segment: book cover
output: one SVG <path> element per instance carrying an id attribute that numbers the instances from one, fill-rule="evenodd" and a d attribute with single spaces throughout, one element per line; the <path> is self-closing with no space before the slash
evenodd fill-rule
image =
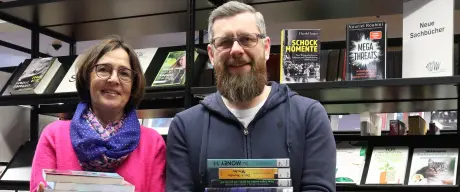
<path id="1" fill-rule="evenodd" d="M 124 181 L 125 182 L 121 185 L 117 185 L 97 184 L 92 184 L 70 183 L 61 183 L 47 182 L 48 186 L 45 191 L 62 191 L 83 192 L 134 192 L 136 187 L 128 182 Z"/>
<path id="2" fill-rule="evenodd" d="M 290 179 L 291 174 L 290 173 L 290 168 L 212 168 L 208 170 L 209 178 L 210 180 L 217 179 Z"/>
<path id="3" fill-rule="evenodd" d="M 26 91 L 28 92 L 36 88 L 39 83 L 53 63 L 55 59 L 56 58 L 50 57 L 46 57 L 48 58 L 41 58 L 33 59 L 29 65 L 19 78 L 13 87 L 13 91 L 11 92 L 19 92 Z"/>
<path id="4" fill-rule="evenodd" d="M 68 183 L 91 184 L 96 184 L 117 185 L 123 185 L 124 181 L 123 177 L 116 173 L 100 172 L 82 171 L 66 170 L 44 169 L 42 171 L 43 178 L 48 182 L 61 183 Z"/>
<path id="5" fill-rule="evenodd" d="M 186 52 L 184 51 L 174 51 L 169 53 L 164 62 L 155 79 L 152 84 L 152 86 L 159 86 L 179 84 L 184 84 L 185 82 L 186 59 Z M 198 53 L 194 52 L 194 61 L 195 61 L 198 55 Z"/>
<path id="6" fill-rule="evenodd" d="M 374 147 L 372 153 L 370 163 L 366 180 L 365 184 L 404 184 L 405 180 L 405 176 L 408 158 L 409 148 L 406 146 L 400 146 L 396 147 Z"/>
<path id="7" fill-rule="evenodd" d="M 243 187 L 291 187 L 292 183 L 291 179 L 253 179 L 243 180 L 245 179 L 240 180 L 222 179 L 224 180 L 214 179 L 216 180 L 211 180 L 211 184 L 210 187 L 218 188 Z"/>
<path id="8" fill-rule="evenodd" d="M 215 188 L 207 187 L 209 188 L 205 188 L 205 192 L 293 192 L 293 187 L 243 187 L 225 188 Z"/>
<path id="9" fill-rule="evenodd" d="M 457 128 L 457 111 L 432 111 L 431 114 L 431 122 L 435 123 L 438 127 L 444 130 L 456 130 Z"/>
<path id="10" fill-rule="evenodd" d="M 93 177 L 97 177 L 112 178 L 123 179 L 120 175 L 116 173 L 102 172 L 81 171 L 67 170 L 46 169 L 43 169 L 43 173 L 47 175 L 55 175 L 74 176 L 78 176 Z"/>
<path id="11" fill-rule="evenodd" d="M 278 159 L 208 159 L 207 162 L 207 166 L 208 168 L 212 168 L 229 167 L 227 168 L 236 167 L 289 167 L 290 165 L 290 159 L 288 158 L 280 158 Z"/>
<path id="12" fill-rule="evenodd" d="M 76 74 L 78 66 L 79 61 L 84 58 L 84 54 L 81 54 L 77 56 L 77 57 L 74 61 L 59 85 L 55 92 L 55 93 L 70 92 L 77 92 L 76 85 Z"/>
<path id="13" fill-rule="evenodd" d="M 147 48 L 143 49 L 136 49 L 134 50 L 138 57 L 141 67 L 143 73 L 145 74 L 146 71 L 152 61 L 153 58 L 158 49 L 159 48 Z"/>
<path id="14" fill-rule="evenodd" d="M 408 185 L 456 185 L 457 168 L 458 160 L 458 148 L 415 148 L 413 154 L 410 172 Z"/>
<path id="15" fill-rule="evenodd" d="M 280 83 L 295 83 L 320 82 L 320 53 L 321 49 L 320 40 L 320 29 L 284 29 L 281 31 L 281 35 L 280 78 Z"/>
<path id="16" fill-rule="evenodd" d="M 336 163 L 336 183 L 347 183 L 360 184 L 364 167 L 366 155 L 367 146 L 361 142 L 351 141 L 341 141 L 336 144 L 337 148 L 337 152 L 336 154 L 337 158 Z"/>
<path id="17" fill-rule="evenodd" d="M 293 187 L 243 187 L 225 188 L 213 188 L 207 187 L 209 188 L 205 188 L 205 192 L 293 192 Z"/>
<path id="18" fill-rule="evenodd" d="M 371 22 L 352 24 L 348 24 L 346 27 L 346 51 L 347 55 L 346 60 L 347 64 L 346 73 L 346 80 L 359 80 L 382 79 L 386 79 L 386 63 L 387 35 L 386 37 L 387 30 L 386 23 L 380 21 L 378 22 Z"/>

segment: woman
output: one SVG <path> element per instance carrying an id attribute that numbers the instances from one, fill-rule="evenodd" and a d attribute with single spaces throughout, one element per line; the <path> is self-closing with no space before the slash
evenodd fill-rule
<path id="1" fill-rule="evenodd" d="M 184 77 L 186 64 L 186 57 L 184 53 L 183 55 L 179 56 L 179 57 L 174 64 L 173 64 L 171 68 L 173 69 L 173 75 L 172 82 L 170 83 L 177 84 L 181 84 Z"/>
<path id="2" fill-rule="evenodd" d="M 30 185 L 31 191 L 42 191 L 46 184 L 42 176 L 42 169 L 75 170 L 107 172 L 115 172 L 122 176 L 128 182 L 135 186 L 136 191 L 164 191 L 165 167 L 165 144 L 163 139 L 155 130 L 144 127 L 139 124 L 135 109 L 143 97 L 145 81 L 138 58 L 133 50 L 116 37 L 112 37 L 91 48 L 79 58 L 76 79 L 77 90 L 81 99 L 71 121 L 55 121 L 44 129 L 39 140 L 33 161 Z"/>

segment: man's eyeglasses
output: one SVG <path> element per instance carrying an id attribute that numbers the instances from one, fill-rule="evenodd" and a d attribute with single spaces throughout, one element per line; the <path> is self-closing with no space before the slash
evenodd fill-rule
<path id="1" fill-rule="evenodd" d="M 252 33 L 248 33 L 246 34 L 241 34 L 236 37 L 220 37 L 214 38 L 211 42 L 212 45 L 218 50 L 224 50 L 228 49 L 232 47 L 234 43 L 234 41 L 237 41 L 241 47 L 246 48 L 251 48 L 255 47 L 258 43 L 259 39 L 261 39 L 265 38 L 265 36 L 261 34 Z"/>
<path id="2" fill-rule="evenodd" d="M 113 69 L 113 68 L 111 65 L 107 64 L 96 64 L 94 68 L 96 75 L 101 78 L 108 78 L 112 75 Z M 133 70 L 126 68 L 121 68 L 117 70 L 117 75 L 120 81 L 125 82 L 131 82 L 136 74 Z"/>

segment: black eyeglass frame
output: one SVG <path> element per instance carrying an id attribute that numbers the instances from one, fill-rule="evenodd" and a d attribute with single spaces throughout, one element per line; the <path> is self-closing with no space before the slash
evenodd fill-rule
<path id="1" fill-rule="evenodd" d="M 240 46 L 246 48 L 252 48 L 256 46 L 260 42 L 258 41 L 252 46 L 251 47 L 245 46 L 242 45 L 239 38 L 246 35 L 257 35 L 255 36 L 259 39 L 263 39 L 266 38 L 266 35 L 261 34 L 257 33 L 244 33 L 240 35 L 237 35 L 237 37 L 216 37 L 211 40 L 210 44 L 212 44 L 214 48 L 220 50 L 215 44 L 217 38 L 218 39 L 223 38 L 228 39 L 232 39 L 232 43 L 233 42 L 237 41 Z M 229 48 L 225 48 L 221 50 L 224 50 Z"/>
<path id="2" fill-rule="evenodd" d="M 106 79 L 107 79 L 112 75 L 113 71 L 113 67 L 109 64 L 96 64 L 93 66 L 93 70 L 99 78 Z M 133 82 L 137 74 L 134 70 L 126 68 L 121 68 L 117 69 L 117 78 L 121 81 L 119 82 L 124 82 L 128 83 L 129 82 Z M 98 73 L 98 72 L 97 68 L 100 66 L 105 66 L 109 68 L 110 68 L 110 72 L 109 76 L 105 77 L 101 77 Z M 127 70 L 131 72 L 132 76 L 130 80 L 128 81 L 124 80 L 120 78 L 120 71 L 122 71 L 123 70 Z"/>

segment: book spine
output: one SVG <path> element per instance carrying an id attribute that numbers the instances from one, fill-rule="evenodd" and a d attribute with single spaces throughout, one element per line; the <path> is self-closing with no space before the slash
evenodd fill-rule
<path id="1" fill-rule="evenodd" d="M 293 188 L 291 187 L 238 187 L 234 188 L 205 188 L 205 192 L 293 192 Z"/>
<path id="2" fill-rule="evenodd" d="M 285 179 L 289 179 L 290 177 L 290 168 L 219 168 L 217 169 L 209 169 L 207 170 L 212 173 L 210 174 L 211 175 L 216 175 L 216 174 L 211 172 L 215 172 L 217 171 L 217 180 L 218 179 L 280 179 L 284 178 Z M 216 178 L 212 178 L 210 179 L 214 179 Z"/>
<path id="3" fill-rule="evenodd" d="M 290 162 L 288 158 L 284 159 L 208 159 L 207 162 L 207 167 L 209 168 L 234 167 L 288 167 L 290 166 Z"/>
<path id="4" fill-rule="evenodd" d="M 255 179 L 253 180 L 212 180 L 211 183 L 210 187 L 218 188 L 239 187 L 290 187 L 292 186 L 291 179 Z"/>

